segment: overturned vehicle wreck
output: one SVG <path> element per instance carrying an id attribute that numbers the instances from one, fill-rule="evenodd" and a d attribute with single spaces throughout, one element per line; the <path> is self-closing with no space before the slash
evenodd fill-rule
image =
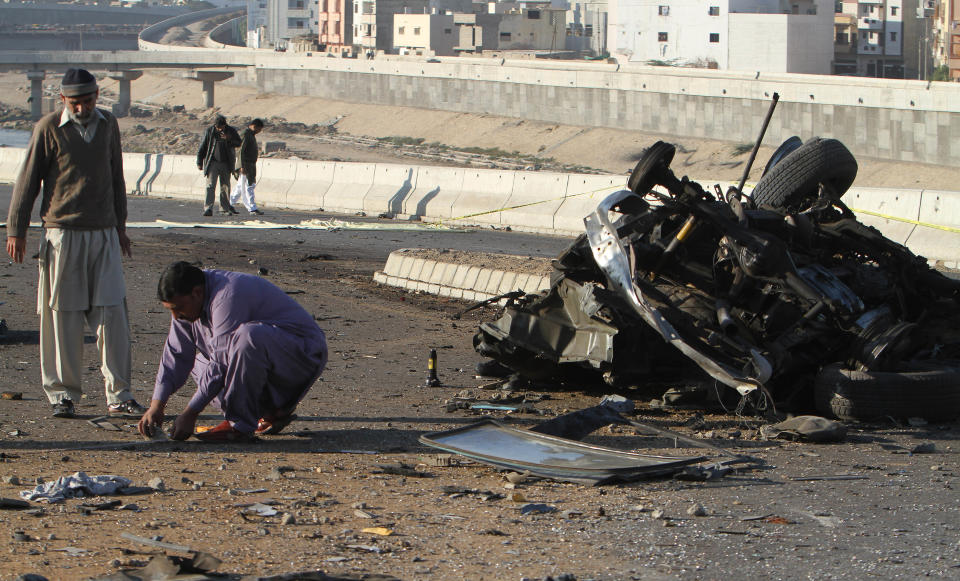
<path id="1" fill-rule="evenodd" d="M 508 303 L 499 319 L 482 324 L 474 340 L 476 350 L 529 380 L 580 384 L 601 380 L 612 386 L 687 385 L 726 395 L 754 408 L 811 409 L 846 420 L 920 416 L 933 420 L 951 420 L 960 414 L 960 284 L 929 267 L 926 260 L 860 222 L 841 199 L 858 171 L 854 156 L 836 139 L 789 139 L 777 150 L 749 197 L 736 187 L 707 189 L 669 169 L 676 147 L 661 141 L 648 148 L 630 176 L 627 189 L 610 195 L 584 220 L 586 232 L 554 261 L 555 271 L 549 291 L 516 297 Z"/>

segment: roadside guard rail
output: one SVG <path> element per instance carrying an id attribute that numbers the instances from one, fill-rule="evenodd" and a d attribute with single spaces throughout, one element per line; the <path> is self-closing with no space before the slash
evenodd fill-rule
<path id="1" fill-rule="evenodd" d="M 262 206 L 410 219 L 464 226 L 508 227 L 514 230 L 568 236 L 583 233 L 583 217 L 592 212 L 606 195 L 626 187 L 626 175 L 601 175 L 371 163 L 354 163 L 262 158 L 258 165 L 257 202 Z M 852 187 L 843 198 L 863 222 L 876 227 L 887 237 L 908 247 L 937 266 L 954 268 L 960 265 L 960 191 Z M 206 182 L 191 156 L 144 153 L 124 153 L 124 171 L 128 193 L 203 201 Z M 0 181 L 13 183 L 25 152 L 24 148 L 0 148 Z M 697 180 L 706 188 L 717 182 Z M 720 182 L 723 189 L 732 184 Z"/>

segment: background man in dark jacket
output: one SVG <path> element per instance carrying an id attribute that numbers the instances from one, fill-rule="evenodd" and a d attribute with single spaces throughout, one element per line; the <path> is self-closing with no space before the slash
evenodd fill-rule
<path id="1" fill-rule="evenodd" d="M 245 177 L 245 187 L 241 188 L 239 186 L 243 185 L 243 178 L 238 183 L 238 188 L 232 190 L 230 203 L 235 204 L 240 200 L 251 214 L 263 214 L 257 207 L 254 193 L 257 179 L 256 168 L 258 157 L 258 146 L 256 137 L 263 129 L 264 123 L 261 119 L 257 118 L 252 120 L 242 134 L 239 155 L 239 173 Z"/>
<path id="2" fill-rule="evenodd" d="M 206 178 L 206 193 L 204 211 L 203 216 L 212 216 L 215 189 L 218 181 L 220 186 L 220 209 L 222 213 L 234 214 L 238 213 L 231 205 L 229 200 L 230 186 L 230 176 L 235 164 L 235 156 L 234 149 L 241 145 L 241 140 L 236 130 L 227 124 L 226 119 L 221 115 L 217 115 L 214 125 L 208 127 L 205 132 L 197 154 L 197 167 L 203 171 Z"/>

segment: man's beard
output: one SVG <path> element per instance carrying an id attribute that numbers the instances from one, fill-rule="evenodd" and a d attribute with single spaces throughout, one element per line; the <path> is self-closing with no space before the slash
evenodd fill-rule
<path id="1" fill-rule="evenodd" d="M 94 111 L 92 109 L 85 114 L 81 115 L 77 114 L 72 110 L 68 108 L 68 117 L 73 121 L 85 125 L 89 123 L 93 118 Z"/>

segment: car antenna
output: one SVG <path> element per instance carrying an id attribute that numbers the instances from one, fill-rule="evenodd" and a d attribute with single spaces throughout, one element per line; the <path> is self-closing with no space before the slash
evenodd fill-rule
<path id="1" fill-rule="evenodd" d="M 749 158 L 738 186 L 738 190 L 741 196 L 742 191 L 749 174 L 770 121 L 779 100 L 779 93 L 773 92 L 772 101 L 762 125 L 759 136 L 754 145 Z"/>

